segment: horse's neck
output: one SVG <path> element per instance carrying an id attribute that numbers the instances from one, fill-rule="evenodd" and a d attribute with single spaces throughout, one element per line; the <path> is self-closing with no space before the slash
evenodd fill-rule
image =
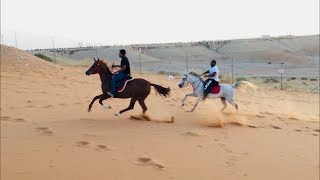
<path id="1" fill-rule="evenodd" d="M 194 94 L 198 95 L 203 93 L 203 83 L 202 79 L 194 76 L 190 76 L 192 77 L 189 76 L 190 84 L 191 83 L 193 88 Z"/>
<path id="2" fill-rule="evenodd" d="M 100 77 L 102 83 L 109 79 L 111 79 L 111 78 L 113 74 L 109 71 L 109 72 L 105 70 L 104 71 L 99 73 Z"/>
<path id="3" fill-rule="evenodd" d="M 201 83 L 202 83 L 202 80 L 199 78 L 194 76 L 190 76 L 189 74 L 189 77 L 190 83 L 194 85 L 198 83 L 198 82 Z"/>

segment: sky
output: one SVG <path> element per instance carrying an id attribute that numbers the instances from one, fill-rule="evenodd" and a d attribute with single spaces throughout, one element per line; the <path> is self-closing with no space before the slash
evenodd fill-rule
<path id="1" fill-rule="evenodd" d="M 255 38 L 264 35 L 276 36 L 287 35 L 310 35 L 319 34 L 319 0 L 183 0 L 92 0 L 88 1 L 68 0 L 1 0 L 1 43 L 16 46 L 21 49 L 64 47 L 78 46 L 81 41 L 83 45 L 111 45 L 145 43 L 184 42 L 207 40 L 237 39 L 244 38 Z"/>

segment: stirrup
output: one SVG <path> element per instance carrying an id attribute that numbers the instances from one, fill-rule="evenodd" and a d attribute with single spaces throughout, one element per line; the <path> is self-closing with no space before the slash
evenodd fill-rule
<path id="1" fill-rule="evenodd" d="M 107 92 L 107 94 L 113 98 L 114 98 L 114 94 L 110 93 L 112 92 Z"/>

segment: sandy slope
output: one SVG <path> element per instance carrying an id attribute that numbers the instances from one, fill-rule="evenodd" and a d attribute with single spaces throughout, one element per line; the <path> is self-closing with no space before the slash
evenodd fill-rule
<path id="1" fill-rule="evenodd" d="M 186 56 L 188 56 L 189 70 L 196 71 L 206 71 L 209 63 L 212 58 L 216 59 L 221 73 L 230 74 L 232 70 L 231 63 L 233 57 L 234 61 L 234 74 L 241 76 L 249 75 L 250 76 L 278 76 L 278 70 L 280 67 L 280 63 L 284 62 L 286 70 L 285 76 L 297 77 L 295 76 L 315 77 L 319 78 L 319 35 L 312 35 L 310 36 L 302 36 L 274 37 L 266 39 L 261 38 L 251 39 L 244 39 L 221 41 L 208 41 L 184 43 L 159 44 L 120 46 L 93 48 L 85 48 L 57 49 L 57 61 L 62 64 L 86 64 L 91 63 L 93 57 L 98 57 L 119 63 L 117 54 L 119 49 L 123 48 L 127 50 L 127 54 L 130 60 L 132 68 L 139 69 L 140 64 L 138 47 L 142 47 L 143 51 L 140 59 L 142 63 L 142 70 L 152 72 L 166 71 L 182 73 L 186 71 Z M 54 57 L 54 50 L 39 50 L 37 51 L 30 51 L 30 53 L 41 53 L 51 57 Z"/>
<path id="2" fill-rule="evenodd" d="M 91 113 L 87 113 L 87 107 L 92 98 L 101 92 L 98 76 L 84 76 L 85 68 L 63 67 L 48 63 L 16 49 L 1 46 L 1 179 L 6 180 L 81 179 L 85 180 L 92 179 L 147 179 L 192 179 L 291 179 L 319 179 L 319 95 L 313 94 L 279 91 L 271 89 L 259 89 L 256 94 L 239 92 L 237 98 L 240 109 L 237 113 L 230 105 L 224 114 L 217 111 L 222 107 L 220 100 L 208 100 L 200 105 L 194 113 L 184 112 L 192 107 L 194 100 L 190 98 L 186 107 L 180 108 L 180 100 L 191 88 L 177 89 L 178 80 L 168 81 L 166 76 L 143 74 L 143 78 L 155 83 L 173 88 L 170 98 L 162 98 L 153 91 L 147 100 L 148 112 L 149 116 L 158 121 L 135 121 L 129 119 L 130 115 L 140 113 L 141 109 L 137 103 L 135 109 L 116 118 L 113 113 L 127 106 L 130 101 L 114 99 L 104 101 L 113 108 L 109 110 L 104 109 L 96 102 Z M 173 115 L 176 123 L 160 123 L 169 120 Z M 220 128 L 211 127 L 224 121 L 224 127 Z M 141 77 L 136 73 L 134 77 Z"/>

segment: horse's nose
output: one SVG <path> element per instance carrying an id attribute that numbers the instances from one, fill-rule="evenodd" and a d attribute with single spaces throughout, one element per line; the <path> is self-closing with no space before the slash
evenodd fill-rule
<path id="1" fill-rule="evenodd" d="M 180 87 L 178 88 L 182 88 L 182 85 L 181 84 L 177 85 Z"/>
<path id="2" fill-rule="evenodd" d="M 88 71 L 85 72 L 86 75 L 90 75 L 90 72 Z"/>

